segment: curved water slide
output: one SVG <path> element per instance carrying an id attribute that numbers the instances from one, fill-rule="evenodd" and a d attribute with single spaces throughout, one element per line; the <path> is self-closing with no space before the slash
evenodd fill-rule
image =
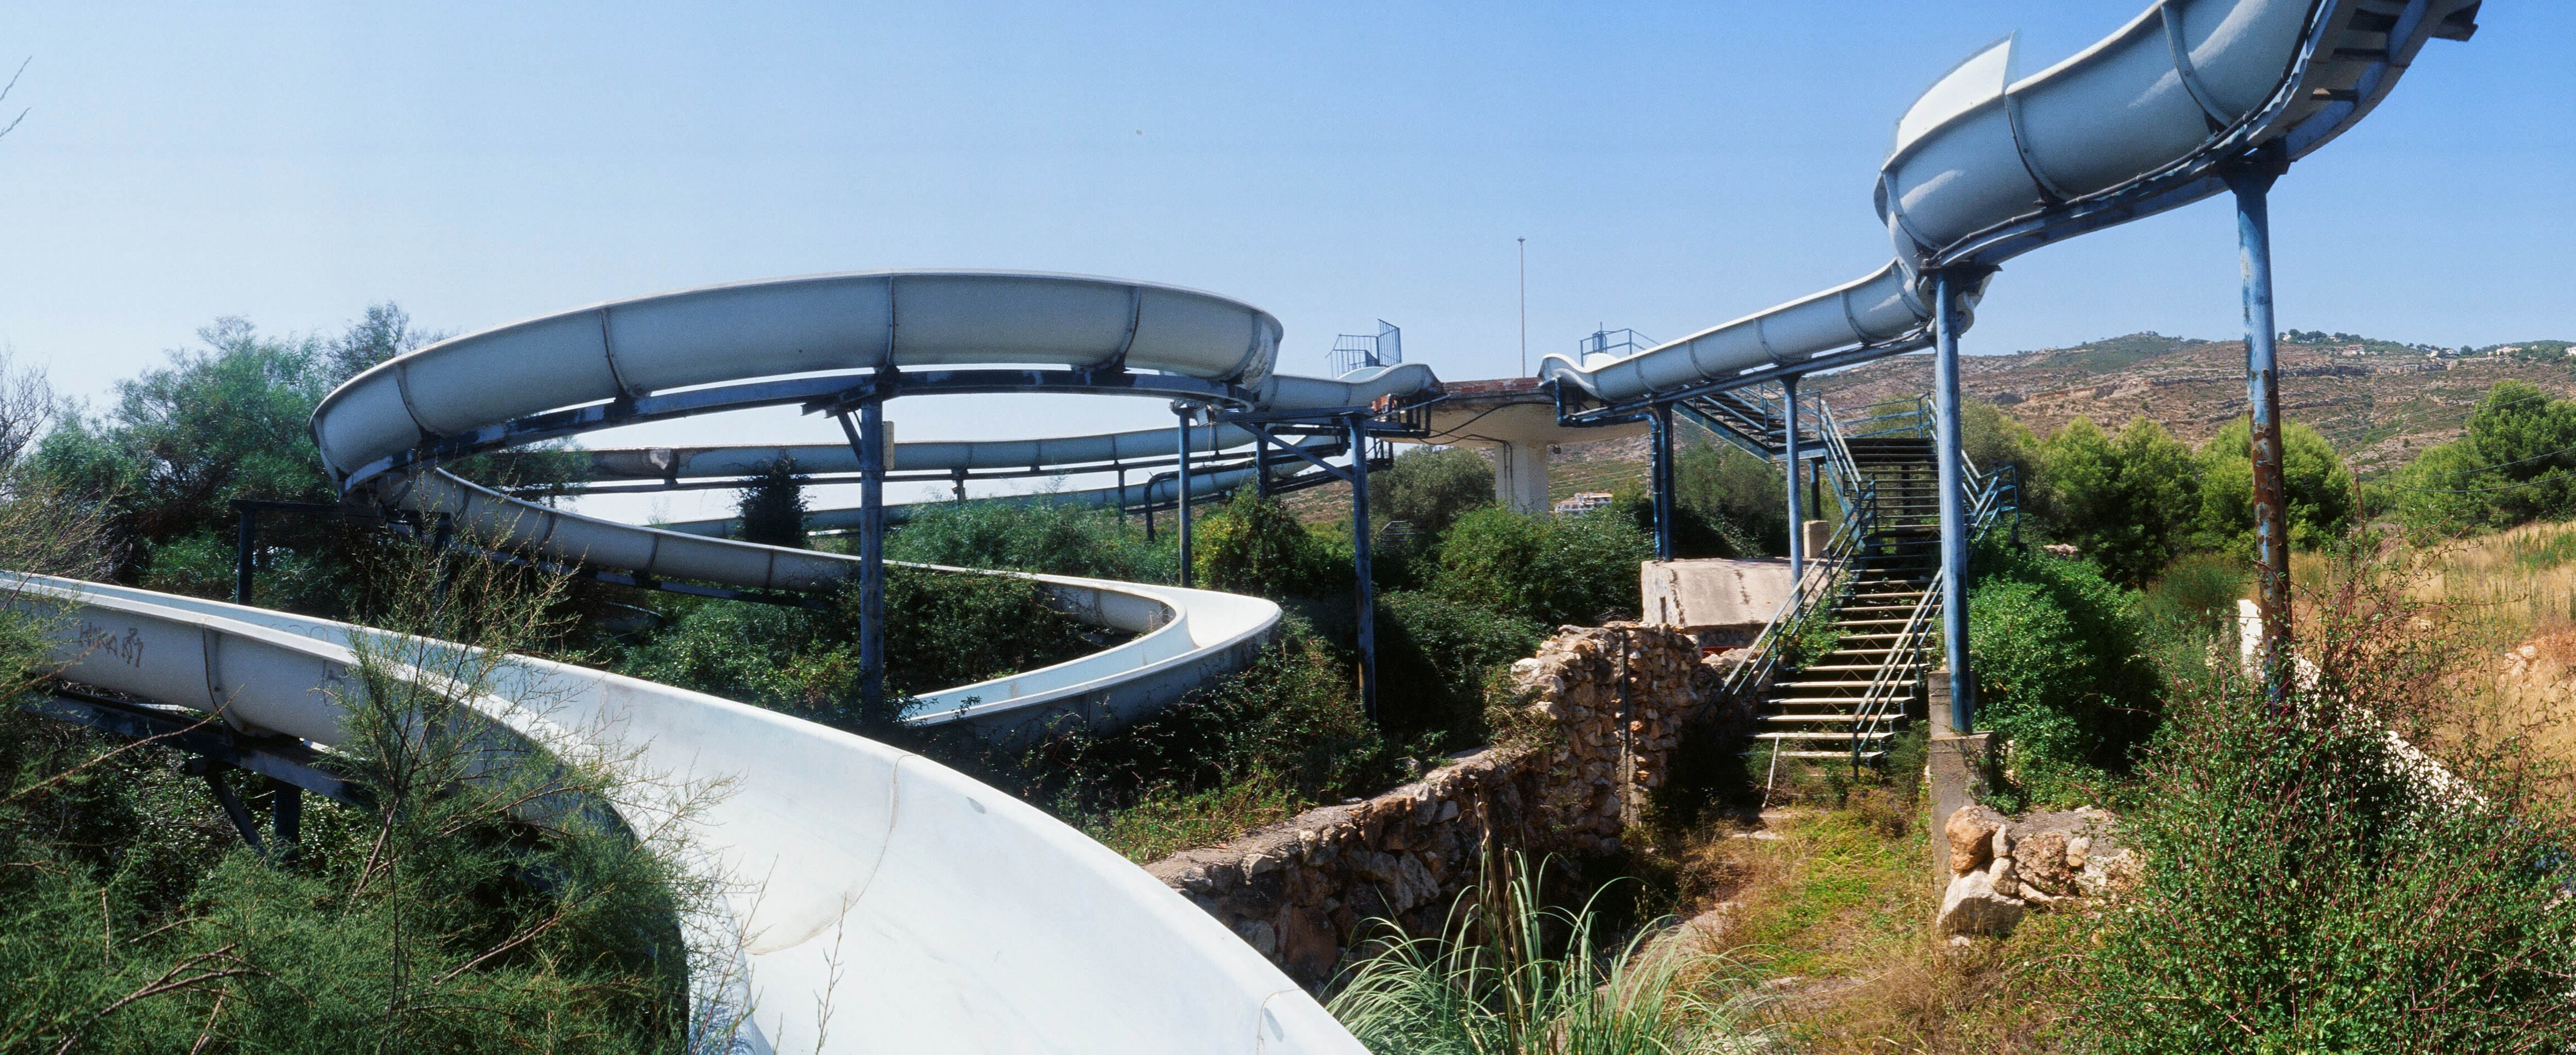
<path id="1" fill-rule="evenodd" d="M 916 378 L 932 392 L 1041 391 L 1174 397 L 1247 411 L 1364 405 L 1381 398 L 1436 395 L 1438 379 L 1418 363 L 1354 373 L 1339 379 L 1283 377 L 1272 372 L 1281 327 L 1268 313 L 1225 297 L 1174 287 L 1082 276 L 974 271 L 906 271 L 814 276 L 730 284 L 611 302 L 442 341 L 363 372 L 324 399 L 312 424 L 327 469 L 353 498 L 449 518 L 457 531 L 485 546 L 534 559 L 761 590 L 819 590 L 858 574 L 857 557 L 711 538 L 708 525 L 685 531 L 622 524 L 515 499 L 439 469 L 442 461 L 606 427 L 759 406 L 819 402 L 881 377 Z M 1127 723 L 1249 663 L 1276 630 L 1280 610 L 1269 601 L 1201 590 L 1059 576 L 1033 576 L 1069 616 L 1137 635 L 1122 645 L 1047 668 L 925 694 L 907 719 L 922 724 L 964 723 L 1003 737 L 1023 736 L 1064 717 L 1101 729 Z M 916 467 L 967 468 L 1007 455 L 1012 466 L 1105 461 L 1142 441 L 1117 434 L 1052 440 L 909 445 Z M 1065 368 L 1072 373 L 945 369 L 992 363 Z M 858 467 L 855 455 L 811 451 L 818 465 Z M 744 456 L 706 455 L 709 464 L 742 463 Z"/>
<path id="2" fill-rule="evenodd" d="M 532 746 L 610 760 L 629 781 L 610 803 L 630 828 L 646 832 L 667 823 L 687 789 L 721 782 L 718 792 L 697 796 L 689 826 L 696 865 L 730 881 L 723 903 L 690 924 L 693 1053 L 1166 1051 L 1359 1054 L 1363 1049 L 1309 996 L 1215 919 L 1117 854 L 1031 806 L 917 755 L 750 705 L 567 664 L 518 656 L 475 705 Z M 54 614 L 62 678 L 156 703 L 221 714 L 235 729 L 300 737 L 326 747 L 342 741 L 343 698 L 362 684 L 351 645 L 384 632 L 257 608 L 93 583 L 6 574 L 0 593 L 13 606 Z"/>
<path id="3" fill-rule="evenodd" d="M 1900 118 L 1877 182 L 1876 205 L 1895 247 L 1895 260 L 1864 277 L 1628 356 L 1545 357 L 1540 375 L 1613 406 L 1685 389 L 1713 389 L 1917 350 L 1932 343 L 1933 275 L 1946 270 L 1969 278 L 1956 312 L 1962 330 L 1993 266 L 2050 242 L 2189 204 L 2224 191 L 2223 167 L 2261 150 L 2285 164 L 2316 150 L 2372 111 L 2431 38 L 2465 39 L 2479 0 L 2159 0 L 2123 28 L 2064 61 L 2029 76 L 2016 76 L 2013 37 L 1982 49 L 1939 79 Z"/>

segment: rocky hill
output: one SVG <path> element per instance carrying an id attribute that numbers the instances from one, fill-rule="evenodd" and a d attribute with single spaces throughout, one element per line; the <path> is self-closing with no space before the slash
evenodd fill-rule
<path id="1" fill-rule="evenodd" d="M 2345 334 L 2300 333 L 2301 340 L 2279 345 L 2283 415 L 2318 429 L 2366 473 L 2395 468 L 2425 446 L 2456 438 L 2479 397 L 2499 380 L 2519 378 L 2561 395 L 2576 395 L 2576 360 L 2567 341 L 2532 341 L 2480 349 L 2431 349 Z M 1997 404 L 2044 436 L 2079 415 L 2112 429 L 2141 414 L 2196 444 L 2245 411 L 2244 344 L 2141 333 L 2071 347 L 1962 358 L 1962 392 Z M 1882 360 L 1810 382 L 1838 409 L 1926 393 L 1930 384 L 1930 358 L 1921 354 Z"/>

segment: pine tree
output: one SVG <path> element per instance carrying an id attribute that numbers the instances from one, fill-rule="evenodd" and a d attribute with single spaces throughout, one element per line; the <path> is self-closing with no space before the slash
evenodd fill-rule
<path id="1" fill-rule="evenodd" d="M 805 520 L 807 508 L 802 489 L 806 478 L 797 472 L 792 458 L 781 458 L 766 465 L 762 473 L 747 480 L 738 499 L 739 536 L 742 540 L 774 546 L 803 548 L 807 545 Z"/>

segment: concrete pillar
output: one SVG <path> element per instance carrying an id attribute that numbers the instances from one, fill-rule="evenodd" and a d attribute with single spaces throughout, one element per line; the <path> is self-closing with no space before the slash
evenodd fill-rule
<path id="1" fill-rule="evenodd" d="M 1524 513 L 1540 514 L 1549 511 L 1549 456 L 1547 443 L 1506 441 L 1494 447 L 1496 501 L 1506 507 Z"/>

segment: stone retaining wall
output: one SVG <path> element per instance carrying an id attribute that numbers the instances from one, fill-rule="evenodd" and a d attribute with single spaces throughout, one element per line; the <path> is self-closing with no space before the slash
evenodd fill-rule
<path id="1" fill-rule="evenodd" d="M 1191 898 L 1310 989 L 1328 982 L 1344 951 L 1373 919 L 1394 920 L 1413 934 L 1437 932 L 1458 892 L 1474 884 L 1487 848 L 1590 855 L 1612 852 L 1645 796 L 1666 782 L 1668 757 L 1687 723 L 1712 717 L 1705 701 L 1733 657 L 1701 659 L 1695 641 L 1675 628 L 1616 623 L 1604 628 L 1565 628 L 1513 668 L 1524 724 L 1506 731 L 1508 744 L 1448 759 L 1421 780 L 1363 801 L 1313 810 L 1222 844 L 1186 851 L 1147 866 L 1150 872 Z"/>

